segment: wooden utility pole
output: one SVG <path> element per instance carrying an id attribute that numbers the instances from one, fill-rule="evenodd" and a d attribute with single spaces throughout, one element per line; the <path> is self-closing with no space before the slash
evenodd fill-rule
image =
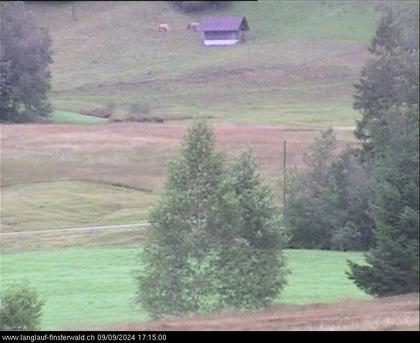
<path id="1" fill-rule="evenodd" d="M 286 176 L 286 156 L 287 152 L 286 147 L 286 141 L 284 141 L 283 144 L 283 214 L 284 220 L 286 217 Z"/>
<path id="2" fill-rule="evenodd" d="M 75 22 L 76 18 L 75 7 L 75 2 L 73 1 L 71 2 L 72 10 L 72 18 Z"/>

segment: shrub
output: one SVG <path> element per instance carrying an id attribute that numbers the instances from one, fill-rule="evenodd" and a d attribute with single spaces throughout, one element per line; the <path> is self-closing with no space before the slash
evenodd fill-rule
<path id="1" fill-rule="evenodd" d="M 150 114 L 150 107 L 148 103 L 141 103 L 135 102 L 137 103 L 133 103 L 129 106 L 129 110 L 128 112 L 132 115 L 146 115 Z"/>
<path id="2" fill-rule="evenodd" d="M 115 104 L 111 103 L 107 103 L 104 107 L 97 108 L 90 110 L 85 111 L 83 110 L 79 112 L 86 115 L 88 115 L 103 118 L 108 118 L 112 116 L 115 109 Z"/>
<path id="3" fill-rule="evenodd" d="M 0 318 L 0 329 L 3 331 L 30 331 L 39 329 L 41 319 L 43 302 L 39 300 L 36 290 L 32 288 L 27 280 L 25 280 L 21 283 L 15 283 L 3 293 L 1 297 Z"/>

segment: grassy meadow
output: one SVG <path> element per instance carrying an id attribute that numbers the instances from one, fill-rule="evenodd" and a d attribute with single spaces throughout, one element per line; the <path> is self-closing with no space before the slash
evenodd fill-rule
<path id="1" fill-rule="evenodd" d="M 83 2 L 75 4 L 77 20 L 72 20 L 70 4 L 51 5 L 43 3 L 29 5 L 39 22 L 49 29 L 53 42 L 54 62 L 52 66 L 52 88 L 50 99 L 57 110 L 75 113 L 83 113 L 103 108 L 110 104 L 114 106 L 113 118 L 124 118 L 132 104 L 147 104 L 150 109 L 149 115 L 167 120 L 187 119 L 203 113 L 216 121 L 229 122 L 263 123 L 338 124 L 353 125 L 357 114 L 352 108 L 352 86 L 359 76 L 361 65 L 367 60 L 366 47 L 373 34 L 378 15 L 371 2 L 357 1 L 312 1 L 278 1 L 234 2 L 228 8 L 212 12 L 185 14 L 177 10 L 168 2 Z M 246 42 L 230 48 L 207 48 L 202 45 L 200 33 L 185 31 L 186 24 L 212 14 L 245 15 L 251 29 L 246 34 Z M 160 22 L 168 23 L 171 31 L 164 33 L 157 31 Z M 69 116 L 61 115 L 65 122 Z"/>
<path id="2" fill-rule="evenodd" d="M 2 154 L 1 159 L 2 203 L 1 210 L 3 231 L 18 231 L 28 229 L 44 229 L 71 226 L 109 224 L 124 224 L 146 219 L 148 210 L 156 203 L 163 189 L 168 161 L 175 157 L 178 152 L 182 138 L 187 128 L 187 124 L 162 124 L 121 123 L 82 125 L 71 124 L 27 125 L 2 125 Z M 255 126 L 219 123 L 214 125 L 217 148 L 223 151 L 227 160 L 235 158 L 249 146 L 253 149 L 265 181 L 271 185 L 277 201 L 281 202 L 282 180 L 282 144 L 285 139 L 287 143 L 289 168 L 302 168 L 302 154 L 314 140 L 317 130 L 292 126 Z M 354 139 L 348 138 L 344 131 L 338 134 L 340 148 L 354 144 Z"/>
<path id="3" fill-rule="evenodd" d="M 3 204 L 2 209 L 2 232 L 33 230 L 39 230 L 73 226 L 130 223 L 135 223 L 147 219 L 149 209 L 158 199 L 157 195 L 127 188 L 89 182 L 64 181 L 22 184 L 5 187 L 2 193 Z"/>
<path id="4" fill-rule="evenodd" d="M 131 321 L 143 321 L 149 318 L 146 312 L 140 308 L 136 308 L 132 302 L 136 286 L 131 274 L 136 267 L 136 258 L 140 248 L 128 247 L 115 247 L 111 248 L 94 248 L 86 249 L 74 248 L 44 251 L 32 251 L 1 254 L 1 270 L 2 284 L 6 285 L 14 280 L 26 278 L 36 287 L 45 303 L 42 328 L 48 330 L 64 328 L 87 328 L 112 323 Z M 289 282 L 275 304 L 307 304 L 331 302 L 347 299 L 367 299 L 368 297 L 353 284 L 345 275 L 346 259 L 362 262 L 362 253 L 300 250 L 287 250 L 285 253 L 291 273 L 288 278 Z"/>

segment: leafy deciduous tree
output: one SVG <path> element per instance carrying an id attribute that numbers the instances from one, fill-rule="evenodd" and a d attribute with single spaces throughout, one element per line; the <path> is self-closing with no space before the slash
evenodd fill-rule
<path id="1" fill-rule="evenodd" d="M 47 116 L 51 109 L 47 98 L 50 76 L 49 65 L 52 61 L 50 47 L 51 43 L 48 33 L 37 25 L 34 18 L 26 8 L 23 2 L 1 2 L 0 7 L 0 121 L 24 122 Z"/>
<path id="2" fill-rule="evenodd" d="M 170 164 L 166 190 L 159 204 L 150 215 L 151 228 L 147 242 L 141 256 L 142 269 L 138 271 L 136 278 L 138 282 L 137 302 L 142 304 L 152 315 L 210 311 L 230 307 L 259 307 L 268 304 L 279 292 L 284 282 L 283 261 L 280 252 L 282 237 L 281 230 L 276 209 L 271 205 L 268 190 L 261 185 L 252 160 L 245 156 L 231 169 L 225 167 L 221 154 L 214 151 L 214 135 L 210 127 L 203 121 L 196 121 L 189 130 L 184 140 L 181 150 L 181 156 Z"/>

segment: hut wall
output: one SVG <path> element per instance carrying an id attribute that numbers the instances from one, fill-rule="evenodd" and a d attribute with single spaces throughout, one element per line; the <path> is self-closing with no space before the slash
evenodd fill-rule
<path id="1" fill-rule="evenodd" d="M 204 33 L 204 44 L 207 45 L 230 45 L 238 43 L 241 38 L 241 33 L 238 31 L 207 31 L 205 32 Z"/>

